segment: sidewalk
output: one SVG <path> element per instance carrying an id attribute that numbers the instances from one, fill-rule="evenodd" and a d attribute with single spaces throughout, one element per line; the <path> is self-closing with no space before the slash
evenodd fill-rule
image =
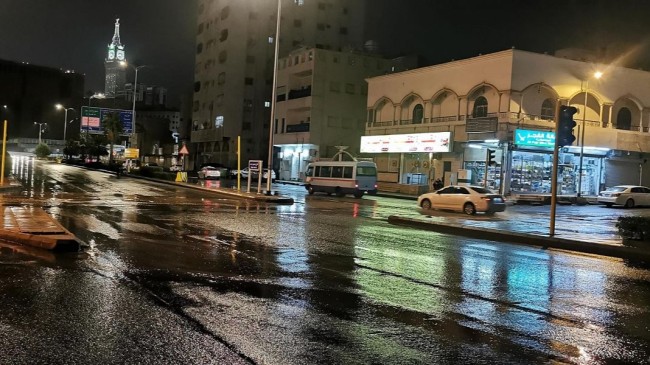
<path id="1" fill-rule="evenodd" d="M 3 219 L 0 223 L 0 240 L 56 251 L 79 251 L 82 244 L 78 239 L 55 220 L 48 215 L 42 208 L 17 206 L 0 206 L 3 215 Z"/>

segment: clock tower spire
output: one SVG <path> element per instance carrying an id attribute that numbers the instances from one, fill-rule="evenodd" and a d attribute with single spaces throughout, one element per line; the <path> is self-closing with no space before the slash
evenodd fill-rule
<path id="1" fill-rule="evenodd" d="M 126 69 L 120 65 L 120 61 L 125 61 L 125 55 L 124 46 L 121 42 L 120 37 L 120 29 L 119 18 L 116 18 L 114 34 L 111 42 L 108 46 L 107 53 L 107 57 L 105 60 L 105 95 L 115 96 L 116 92 L 123 89 L 126 82 Z"/>

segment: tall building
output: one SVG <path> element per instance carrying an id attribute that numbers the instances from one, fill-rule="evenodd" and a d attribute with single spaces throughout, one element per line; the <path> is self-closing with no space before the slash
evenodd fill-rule
<path id="1" fill-rule="evenodd" d="M 196 165 L 206 162 L 219 162 L 234 166 L 236 161 L 237 136 L 241 136 L 242 160 L 255 159 L 266 159 L 268 152 L 268 141 L 270 118 L 277 9 L 277 2 L 265 0 L 199 0 L 194 93 L 191 128 L 192 158 Z M 320 0 L 316 1 L 282 0 L 280 43 L 280 57 L 286 56 L 291 50 L 306 47 L 338 51 L 359 48 L 363 44 L 364 0 Z"/>
<path id="2" fill-rule="evenodd" d="M 119 29 L 119 17 L 115 23 L 115 29 L 112 41 L 107 48 L 107 57 L 105 60 L 105 94 L 108 96 L 115 96 L 119 90 L 123 89 L 126 82 L 126 68 L 120 65 L 120 62 L 126 60 L 125 56 L 124 45 L 121 45 Z"/>

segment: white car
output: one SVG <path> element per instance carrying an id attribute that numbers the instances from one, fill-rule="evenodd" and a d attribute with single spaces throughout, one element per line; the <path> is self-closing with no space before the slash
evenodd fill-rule
<path id="1" fill-rule="evenodd" d="M 198 172 L 198 178 L 201 179 L 220 179 L 222 175 L 222 171 L 221 169 L 210 166 L 203 166 Z"/>
<path id="2" fill-rule="evenodd" d="M 265 167 L 264 172 L 262 178 L 264 180 L 268 179 L 269 172 L 269 169 L 266 169 Z M 271 177 L 272 181 L 275 181 L 276 178 L 276 174 L 274 170 L 270 170 L 271 171 Z"/>
<path id="3" fill-rule="evenodd" d="M 248 172 L 249 174 L 248 168 L 245 168 L 241 170 L 241 178 L 243 179 L 247 179 L 248 177 Z M 238 170 L 231 170 L 231 177 L 236 178 L 238 175 Z"/>
<path id="4" fill-rule="evenodd" d="M 621 185 L 608 188 L 604 191 L 600 192 L 597 199 L 598 203 L 606 205 L 608 207 L 615 205 L 621 205 L 627 208 L 631 208 L 637 206 L 646 206 L 650 205 L 650 189 L 646 187 L 633 185 Z"/>
<path id="5" fill-rule="evenodd" d="M 451 185 L 433 192 L 423 194 L 418 197 L 418 206 L 425 210 L 436 209 L 460 211 L 470 215 L 480 212 L 491 214 L 495 212 L 502 212 L 506 209 L 505 199 L 500 195 L 482 187 L 476 186 L 457 186 Z"/>

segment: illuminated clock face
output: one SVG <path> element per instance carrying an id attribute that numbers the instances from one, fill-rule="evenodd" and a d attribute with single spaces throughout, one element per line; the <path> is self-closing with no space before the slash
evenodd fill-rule
<path id="1" fill-rule="evenodd" d="M 115 51 L 113 50 L 109 50 L 108 54 L 108 58 L 110 59 L 114 59 L 115 57 Z"/>
<path id="2" fill-rule="evenodd" d="M 124 51 L 118 50 L 117 53 L 117 59 L 120 60 L 124 60 Z"/>

